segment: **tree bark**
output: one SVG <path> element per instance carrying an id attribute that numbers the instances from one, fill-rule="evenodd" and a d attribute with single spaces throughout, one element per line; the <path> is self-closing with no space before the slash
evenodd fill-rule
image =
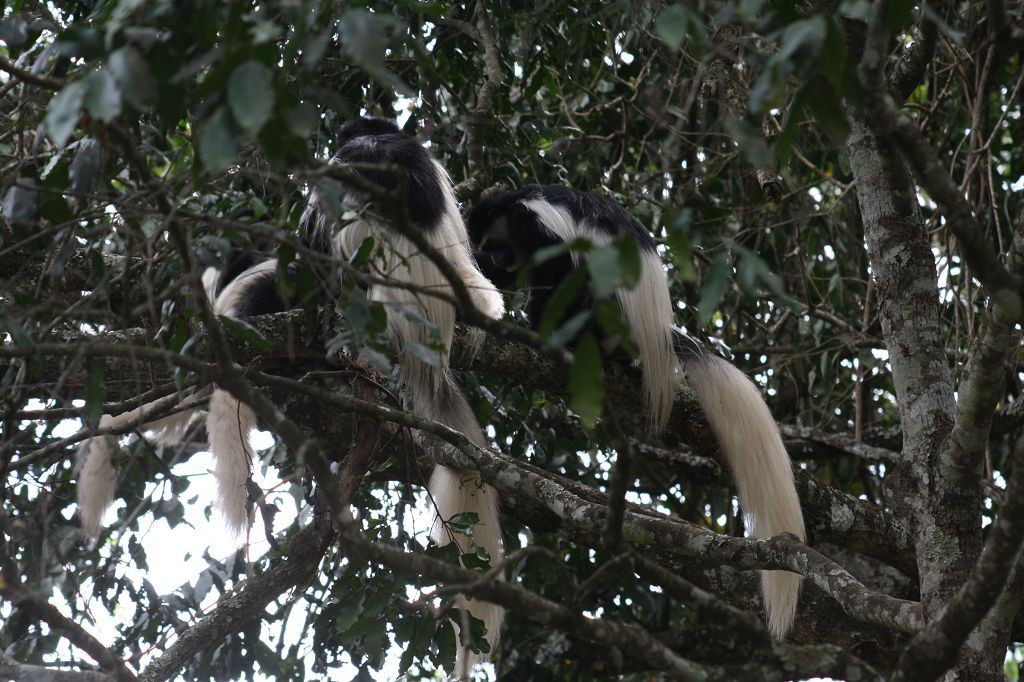
<path id="1" fill-rule="evenodd" d="M 874 129 L 864 112 L 851 105 L 846 112 L 850 127 L 846 145 L 853 172 L 877 294 L 880 319 L 888 350 L 903 428 L 903 462 L 895 466 L 897 511 L 912 524 L 917 546 L 917 561 L 924 614 L 929 620 L 938 615 L 970 573 L 980 553 L 982 538 L 979 522 L 982 501 L 980 462 L 967 463 L 944 456 L 953 427 L 956 409 L 950 370 L 945 356 L 938 304 L 938 286 L 932 250 L 918 207 L 916 188 L 902 155 Z M 1001 679 L 1001 653 L 996 661 L 992 652 L 966 651 L 945 679 Z"/>

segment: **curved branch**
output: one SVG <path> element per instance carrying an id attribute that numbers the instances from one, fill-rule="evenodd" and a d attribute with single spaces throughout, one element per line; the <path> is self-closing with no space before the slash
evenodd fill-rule
<path id="1" fill-rule="evenodd" d="M 300 530 L 289 542 L 282 559 L 260 576 L 245 580 L 233 593 L 221 599 L 216 608 L 182 633 L 174 643 L 159 657 L 147 666 L 139 676 L 139 682 L 160 682 L 172 678 L 189 659 L 206 647 L 243 627 L 248 621 L 261 616 L 268 605 L 286 591 L 309 580 L 315 575 L 321 560 L 329 545 L 332 535 L 329 521 L 319 518 L 311 524 Z"/>
<path id="2" fill-rule="evenodd" d="M 23 586 L 14 582 L 16 577 L 12 575 L 0 575 L 0 595 L 12 602 L 17 607 L 25 610 L 46 623 L 54 630 L 60 633 L 72 644 L 86 653 L 102 667 L 111 677 L 119 682 L 133 682 L 137 679 L 134 673 L 106 646 L 79 624 L 66 617 L 54 606 L 44 599 Z"/>

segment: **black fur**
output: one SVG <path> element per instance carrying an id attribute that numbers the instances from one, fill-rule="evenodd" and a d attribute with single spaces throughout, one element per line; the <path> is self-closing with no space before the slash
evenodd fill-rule
<path id="1" fill-rule="evenodd" d="M 558 185 L 531 185 L 515 191 L 486 198 L 474 207 L 468 219 L 468 227 L 474 243 L 479 243 L 501 217 L 512 218 L 512 223 L 521 211 L 529 212 L 520 202 L 536 199 L 542 199 L 553 205 L 566 209 L 576 222 L 584 222 L 596 230 L 611 235 L 614 239 L 628 233 L 633 235 L 642 250 L 652 252 L 656 250 L 656 242 L 647 230 L 636 218 L 617 203 L 596 194 Z M 547 245 L 557 244 L 560 240 L 542 229 Z"/>
<path id="2" fill-rule="evenodd" d="M 566 209 L 575 220 L 612 236 L 633 235 L 642 250 L 653 252 L 657 244 L 643 225 L 618 204 L 594 194 L 556 185 L 533 185 L 515 191 L 486 198 L 476 205 L 468 216 L 467 226 L 475 248 L 475 256 L 482 271 L 499 289 L 510 290 L 516 287 L 521 273 L 527 266 L 524 283 L 531 295 L 526 310 L 532 327 L 539 327 L 545 309 L 557 290 L 577 269 L 570 254 L 566 252 L 535 265 L 529 265 L 535 254 L 542 249 L 562 244 L 561 238 L 550 233 L 523 201 L 542 199 L 553 205 Z M 580 313 L 595 308 L 596 300 L 588 286 L 584 284 L 559 320 L 560 324 Z M 595 325 L 587 325 L 589 330 L 601 334 Z"/>
<path id="3" fill-rule="evenodd" d="M 298 301 L 285 301 L 281 296 L 278 290 L 277 283 L 278 274 L 276 270 L 243 275 L 247 278 L 245 295 L 240 298 L 232 316 L 243 318 L 251 316 L 276 313 L 291 309 Z M 292 278 L 298 276 L 299 263 L 293 262 L 288 265 L 288 276 Z M 224 286 L 231 280 L 225 280 Z"/>
<path id="4" fill-rule="evenodd" d="M 561 254 L 538 265 L 530 265 L 534 255 L 542 249 L 562 244 L 561 238 L 552 234 L 523 202 L 539 199 L 566 210 L 577 223 L 584 223 L 596 231 L 606 233 L 614 239 L 626 235 L 633 236 L 642 252 L 656 253 L 656 241 L 638 220 L 615 202 L 592 193 L 557 185 L 532 185 L 512 192 L 491 196 L 478 203 L 469 214 L 467 224 L 478 264 L 483 272 L 499 289 L 512 290 L 520 284 L 519 277 L 524 276 L 530 296 L 526 312 L 532 327 L 539 328 L 545 310 L 555 293 L 578 268 L 569 253 Z M 585 283 L 558 322 L 563 323 L 582 311 L 592 310 L 597 301 Z M 697 358 L 707 351 L 701 343 L 677 331 L 673 343 L 676 353 L 683 358 Z M 602 330 L 592 320 L 584 329 L 602 338 Z"/>
<path id="5" fill-rule="evenodd" d="M 352 165 L 353 171 L 387 191 L 401 190 L 410 220 L 424 230 L 429 231 L 438 223 L 444 211 L 443 194 L 437 171 L 429 153 L 416 138 L 401 131 L 393 121 L 373 118 L 358 118 L 344 124 L 337 133 L 341 146 L 333 161 Z M 324 230 L 333 229 L 333 224 L 328 221 L 315 220 L 306 226 L 306 239 L 310 246 L 322 252 L 329 253 L 332 234 L 323 234 Z"/>

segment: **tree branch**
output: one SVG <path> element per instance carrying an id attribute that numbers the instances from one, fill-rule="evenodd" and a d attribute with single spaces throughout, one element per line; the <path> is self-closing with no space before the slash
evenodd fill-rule
<path id="1" fill-rule="evenodd" d="M 102 672 L 61 670 L 39 666 L 20 663 L 0 653 L 0 679 L 24 682 L 115 682 L 115 678 Z"/>
<path id="2" fill-rule="evenodd" d="M 25 610 L 46 623 L 54 630 L 62 634 L 67 640 L 93 658 L 111 677 L 119 682 L 132 682 L 136 680 L 135 674 L 107 647 L 81 626 L 65 616 L 54 606 L 28 589 L 16 582 L 17 576 L 10 574 L 0 576 L 0 594 L 18 608 Z"/>
<path id="3" fill-rule="evenodd" d="M 1024 440 L 1019 440 L 1015 452 L 1013 472 L 1007 485 L 1003 504 L 990 530 L 982 552 L 968 579 L 952 598 L 942 613 L 917 634 L 901 655 L 899 663 L 892 677 L 893 681 L 935 679 L 952 666 L 957 659 L 961 644 L 981 621 L 1004 590 L 1024 538 Z"/>
<path id="4" fill-rule="evenodd" d="M 315 574 L 332 538 L 329 521 L 318 516 L 316 520 L 296 533 L 289 542 L 281 560 L 260 576 L 247 579 L 232 593 L 221 599 L 216 608 L 182 633 L 174 643 L 159 657 L 148 665 L 138 678 L 140 682 L 160 682 L 171 678 L 198 652 L 243 627 L 248 621 L 261 616 L 268 605 L 286 591 L 311 579 Z"/>
<path id="5" fill-rule="evenodd" d="M 922 15 L 918 25 L 919 38 L 903 52 L 898 61 L 894 66 L 888 76 L 888 87 L 894 98 L 900 102 L 905 101 L 919 84 L 924 76 L 927 67 L 934 56 L 938 33 L 936 24 L 927 18 L 922 9 Z"/>

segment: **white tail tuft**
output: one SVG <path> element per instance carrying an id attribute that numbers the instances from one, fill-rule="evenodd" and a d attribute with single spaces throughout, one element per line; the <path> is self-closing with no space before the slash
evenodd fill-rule
<path id="1" fill-rule="evenodd" d="M 226 527 L 236 539 L 241 538 L 249 525 L 247 484 L 251 469 L 251 455 L 250 436 L 257 426 L 255 415 L 250 407 L 241 403 L 225 390 L 216 388 L 211 396 L 206 424 L 210 451 L 214 461 L 214 476 L 217 483 L 215 506 L 222 516 Z M 277 259 L 267 259 L 250 267 L 229 282 L 217 296 L 213 305 L 214 314 L 229 317 L 238 317 L 241 311 L 252 307 L 250 300 L 259 287 L 275 277 L 278 263 Z M 215 292 L 219 277 L 208 271 L 203 277 L 208 295 Z"/>
<path id="2" fill-rule="evenodd" d="M 428 487 L 437 509 L 437 515 L 431 533 L 431 539 L 441 547 L 455 541 L 461 553 L 474 553 L 473 542 L 486 550 L 494 567 L 502 560 L 502 542 L 497 491 L 482 481 L 477 472 L 450 468 L 438 465 L 434 470 Z M 483 621 L 486 628 L 486 637 L 492 653 L 497 650 L 501 627 L 504 617 L 504 609 L 496 604 L 471 599 L 458 601 L 460 608 L 465 608 L 475 617 Z M 456 514 L 470 512 L 477 514 L 479 521 L 472 529 L 472 541 L 464 535 L 452 532 L 443 523 Z M 460 644 L 455 666 L 456 674 L 464 668 L 471 671 L 475 665 L 489 661 L 490 655 L 472 653 L 463 661 L 465 651 Z M 498 579 L 504 580 L 503 574 L 499 574 Z"/>
<path id="3" fill-rule="evenodd" d="M 452 287 L 434 263 L 417 249 L 411 241 L 368 214 L 349 222 L 335 234 L 331 244 L 334 258 L 350 259 L 368 236 L 375 239 L 385 256 L 373 262 L 374 275 L 401 284 L 414 284 L 422 292 L 374 283 L 369 292 L 369 299 L 383 303 L 387 309 L 388 335 L 400 358 L 400 385 L 411 400 L 413 414 L 434 420 L 465 434 L 478 446 L 487 444 L 469 405 L 450 374 L 448 351 L 454 335 L 455 310 L 452 304 L 427 292 L 452 297 Z M 480 273 L 469 248 L 469 238 L 459 210 L 450 179 L 440 163 L 432 162 L 441 189 L 444 206 L 439 222 L 423 232 L 431 244 L 453 267 L 467 287 L 476 308 L 495 319 L 504 315 L 504 301 L 499 291 Z M 438 510 L 439 518 L 447 520 L 456 513 L 475 512 L 480 522 L 474 529 L 474 540 L 489 553 L 493 566 L 503 559 L 497 491 L 481 481 L 478 473 L 436 466 L 429 486 Z M 491 651 L 495 651 L 504 613 L 500 606 L 471 599 L 466 605 L 471 614 L 485 622 Z M 424 361 L 408 350 L 414 343 L 429 347 L 439 341 L 444 350 L 435 364 Z M 431 537 L 442 546 L 454 539 L 437 520 Z M 473 656 L 465 660 L 460 646 L 456 669 L 487 661 L 489 656 Z M 436 328 L 436 340 L 427 326 L 400 311 L 399 307 L 415 311 Z M 451 447 L 435 439 L 424 439 L 429 448 Z M 470 551 L 467 537 L 454 538 L 462 551 Z M 328 220 L 324 212 L 307 214 L 307 219 Z M 359 203 L 355 194 L 348 201 Z"/>
<path id="4" fill-rule="evenodd" d="M 806 538 L 802 513 L 795 487 L 791 464 L 775 422 L 759 391 L 743 373 L 729 363 L 707 352 L 700 357 L 685 361 L 687 383 L 693 390 L 707 418 L 737 484 L 739 500 L 752 537 L 767 538 L 786 532 L 794 534 L 802 540 Z M 781 640 L 794 623 L 801 580 L 801 575 L 785 571 L 763 571 L 761 576 L 763 596 L 769 628 L 773 636 Z"/>
<path id="5" fill-rule="evenodd" d="M 221 514 L 227 528 L 236 538 L 242 536 L 248 526 L 249 520 L 247 508 L 248 493 L 246 484 L 249 478 L 251 461 L 249 439 L 252 431 L 256 429 L 256 418 L 251 408 L 241 403 L 225 390 L 216 389 L 211 397 L 206 425 L 210 451 L 214 459 L 214 474 L 218 488 L 215 506 Z"/>
<path id="6" fill-rule="evenodd" d="M 113 501 L 117 477 L 112 461 L 112 452 L 117 440 L 116 435 L 100 435 L 84 441 L 79 449 L 79 465 L 77 493 L 79 512 L 83 532 L 90 538 L 95 538 L 99 535 L 102 518 Z M 145 432 L 148 438 L 164 445 L 172 445 L 180 442 L 194 410 L 185 410 L 139 426 L 139 430 Z M 100 429 L 119 429 L 141 421 L 161 401 L 155 401 L 118 415 L 102 415 L 98 425 Z"/>

